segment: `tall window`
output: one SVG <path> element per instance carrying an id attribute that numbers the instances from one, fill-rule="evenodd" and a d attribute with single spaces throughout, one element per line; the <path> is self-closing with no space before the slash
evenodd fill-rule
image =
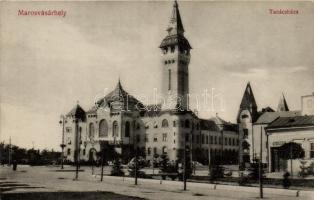
<path id="1" fill-rule="evenodd" d="M 136 140 L 138 144 L 140 141 L 140 135 L 136 135 Z"/>
<path id="2" fill-rule="evenodd" d="M 314 143 L 311 143 L 310 154 L 310 158 L 314 158 Z"/>
<path id="3" fill-rule="evenodd" d="M 163 133 L 162 141 L 165 142 L 167 141 L 167 133 Z"/>
<path id="4" fill-rule="evenodd" d="M 173 127 L 176 127 L 176 121 L 173 121 Z"/>
<path id="5" fill-rule="evenodd" d="M 158 154 L 157 153 L 157 148 L 155 146 L 153 150 L 154 155 Z"/>
<path id="6" fill-rule="evenodd" d="M 187 118 L 185 121 L 185 128 L 190 128 L 190 122 Z"/>
<path id="7" fill-rule="evenodd" d="M 151 154 L 151 148 L 149 146 L 147 149 L 147 155 L 150 156 Z"/>
<path id="8" fill-rule="evenodd" d="M 168 72 L 168 81 L 169 79 L 168 86 L 168 90 L 171 90 L 171 69 L 169 69 Z"/>
<path id="9" fill-rule="evenodd" d="M 246 139 L 248 138 L 248 129 L 243 129 L 243 138 Z"/>
<path id="10" fill-rule="evenodd" d="M 108 135 L 108 125 L 106 120 L 104 119 L 102 119 L 99 124 L 99 137 L 107 137 Z"/>
<path id="11" fill-rule="evenodd" d="M 125 137 L 130 137 L 130 122 L 127 121 L 125 124 Z"/>
<path id="12" fill-rule="evenodd" d="M 163 128 L 168 127 L 168 122 L 165 118 L 162 122 L 162 127 L 165 127 Z"/>
<path id="13" fill-rule="evenodd" d="M 119 136 L 118 131 L 118 123 L 119 122 L 115 121 L 113 123 L 113 134 L 112 132 L 113 137 L 118 137 Z"/>
<path id="14" fill-rule="evenodd" d="M 89 125 L 89 137 L 92 138 L 94 137 L 94 130 L 95 132 L 94 128 L 94 124 L 92 123 L 91 123 Z"/>

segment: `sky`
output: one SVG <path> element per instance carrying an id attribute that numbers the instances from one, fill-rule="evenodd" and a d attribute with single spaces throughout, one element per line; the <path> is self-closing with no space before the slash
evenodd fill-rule
<path id="1" fill-rule="evenodd" d="M 78 102 L 87 111 L 96 99 L 111 91 L 120 79 L 125 90 L 146 103 L 150 103 L 155 88 L 161 87 L 161 52 L 158 47 L 165 36 L 172 9 L 172 1 L 73 2 L 0 2 L 0 141 L 8 142 L 10 136 L 12 143 L 24 147 L 46 148 L 60 150 L 61 136 L 60 115 L 69 112 Z M 192 47 L 189 69 L 190 91 L 193 97 L 190 101 L 191 110 L 196 109 L 196 96 L 201 97 L 205 90 L 216 97 L 213 107 L 210 101 L 198 107 L 198 115 L 203 118 L 210 118 L 216 114 L 228 121 L 235 122 L 240 103 L 246 84 L 250 81 L 259 109 L 269 106 L 275 109 L 283 92 L 291 110 L 300 110 L 301 96 L 314 93 L 314 23 L 314 4 L 309 2 L 216 2 L 178 1 L 186 36 Z M 49 16 L 18 16 L 18 10 L 63 10 L 67 12 L 65 17 Z M 268 9 L 294 9 L 299 11 L 298 15 L 271 15 Z"/>

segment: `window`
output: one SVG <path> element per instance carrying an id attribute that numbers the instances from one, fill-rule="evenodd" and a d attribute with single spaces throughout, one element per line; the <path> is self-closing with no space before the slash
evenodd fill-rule
<path id="1" fill-rule="evenodd" d="M 225 140 L 224 144 L 227 145 L 228 143 L 228 138 L 225 138 Z"/>
<path id="2" fill-rule="evenodd" d="M 175 46 L 171 46 L 170 49 L 171 47 L 171 52 L 172 54 L 175 50 Z"/>
<path id="3" fill-rule="evenodd" d="M 167 147 L 165 145 L 162 149 L 162 153 L 165 154 L 167 153 Z"/>
<path id="4" fill-rule="evenodd" d="M 157 148 L 155 146 L 153 150 L 154 155 L 158 154 L 157 153 Z"/>
<path id="5" fill-rule="evenodd" d="M 106 120 L 104 119 L 102 119 L 99 124 L 99 137 L 107 137 L 108 135 L 108 125 Z"/>
<path id="6" fill-rule="evenodd" d="M 209 138 L 207 134 L 206 137 L 206 144 L 209 144 Z"/>
<path id="7" fill-rule="evenodd" d="M 125 124 L 125 137 L 130 137 L 130 122 L 127 121 Z"/>
<path id="8" fill-rule="evenodd" d="M 214 144 L 217 144 L 217 136 L 214 136 Z"/>
<path id="9" fill-rule="evenodd" d="M 185 141 L 188 142 L 189 142 L 189 134 L 186 134 L 185 137 Z"/>
<path id="10" fill-rule="evenodd" d="M 248 129 L 243 129 L 243 138 L 246 139 L 248 138 Z"/>
<path id="11" fill-rule="evenodd" d="M 229 145 L 231 146 L 232 145 L 232 141 L 230 137 L 229 139 Z"/>
<path id="12" fill-rule="evenodd" d="M 219 136 L 219 143 L 221 146 L 222 142 L 222 137 Z"/>
<path id="13" fill-rule="evenodd" d="M 154 142 L 158 142 L 158 139 L 157 134 L 155 134 L 153 140 Z"/>
<path id="14" fill-rule="evenodd" d="M 66 127 L 66 132 L 69 133 L 71 132 L 71 127 Z"/>
<path id="15" fill-rule="evenodd" d="M 169 69 L 168 72 L 168 82 L 169 80 L 168 85 L 168 90 L 171 90 L 171 69 Z"/>
<path id="16" fill-rule="evenodd" d="M 190 122 L 187 118 L 185 121 L 185 128 L 190 128 Z"/>
<path id="17" fill-rule="evenodd" d="M 201 143 L 204 144 L 205 142 L 204 135 L 202 133 L 201 138 Z"/>
<path id="18" fill-rule="evenodd" d="M 119 136 L 118 131 L 118 123 L 119 122 L 115 121 L 113 123 L 113 132 L 112 133 L 113 137 L 118 137 Z"/>
<path id="19" fill-rule="evenodd" d="M 86 153 L 86 150 L 84 148 L 83 150 L 83 155 L 87 154 Z"/>
<path id="20" fill-rule="evenodd" d="M 173 121 L 173 127 L 176 127 L 176 121 Z"/>
<path id="21" fill-rule="evenodd" d="M 162 127 L 164 128 L 168 127 L 168 122 L 165 118 L 162 122 Z"/>
<path id="22" fill-rule="evenodd" d="M 67 155 L 70 155 L 71 153 L 71 149 L 67 149 Z"/>
<path id="23" fill-rule="evenodd" d="M 314 143 L 309 144 L 311 145 L 310 150 L 310 158 L 314 158 Z"/>
<path id="24" fill-rule="evenodd" d="M 145 136 L 145 142 L 149 142 L 148 135 L 147 133 Z"/>
<path id="25" fill-rule="evenodd" d="M 162 140 L 164 142 L 168 141 L 167 140 L 167 133 L 163 133 Z"/>
<path id="26" fill-rule="evenodd" d="M 94 125 L 95 124 L 91 123 L 89 125 L 89 138 L 93 138 L 94 136 Z"/>
<path id="27" fill-rule="evenodd" d="M 147 155 L 150 156 L 151 154 L 151 148 L 149 146 L 147 149 Z"/>
<path id="28" fill-rule="evenodd" d="M 210 136 L 210 144 L 213 144 L 213 136 Z"/>
<path id="29" fill-rule="evenodd" d="M 136 135 L 136 140 L 138 144 L 140 141 L 140 135 Z"/>

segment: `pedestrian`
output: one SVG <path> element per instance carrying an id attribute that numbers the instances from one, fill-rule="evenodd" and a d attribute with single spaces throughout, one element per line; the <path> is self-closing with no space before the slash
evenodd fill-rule
<path id="1" fill-rule="evenodd" d="M 13 171 L 16 171 L 17 167 L 17 161 L 15 159 L 13 162 Z"/>
<path id="2" fill-rule="evenodd" d="M 283 175 L 283 186 L 286 190 L 287 189 L 291 186 L 291 182 L 289 178 L 290 174 L 289 172 L 285 172 Z"/>

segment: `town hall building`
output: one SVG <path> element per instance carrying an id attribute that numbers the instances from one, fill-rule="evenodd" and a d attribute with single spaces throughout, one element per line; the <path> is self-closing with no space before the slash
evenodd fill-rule
<path id="1" fill-rule="evenodd" d="M 162 81 L 160 85 L 162 95 L 166 101 L 156 105 L 145 105 L 134 97 L 124 90 L 120 80 L 112 91 L 105 96 L 99 99 L 92 108 L 86 111 L 78 104 L 68 113 L 65 115 L 64 126 L 64 134 L 63 141 L 65 159 L 70 161 L 83 160 L 87 161 L 96 160 L 104 145 L 108 145 L 114 147 L 115 151 L 119 153 L 126 158 L 131 159 L 135 152 L 150 161 L 157 155 L 167 154 L 170 161 L 176 161 L 181 160 L 184 150 L 190 151 L 194 161 L 197 157 L 200 161 L 212 162 L 212 159 L 218 156 L 226 157 L 230 163 L 236 163 L 238 160 L 240 141 L 237 132 L 237 125 L 225 121 L 218 116 L 210 119 L 200 119 L 193 111 L 189 110 L 189 66 L 192 48 L 188 40 L 184 34 L 184 29 L 179 9 L 178 3 L 175 1 L 172 9 L 172 13 L 167 30 L 167 34 L 162 41 L 159 47 L 162 53 L 161 59 L 162 65 Z"/>

